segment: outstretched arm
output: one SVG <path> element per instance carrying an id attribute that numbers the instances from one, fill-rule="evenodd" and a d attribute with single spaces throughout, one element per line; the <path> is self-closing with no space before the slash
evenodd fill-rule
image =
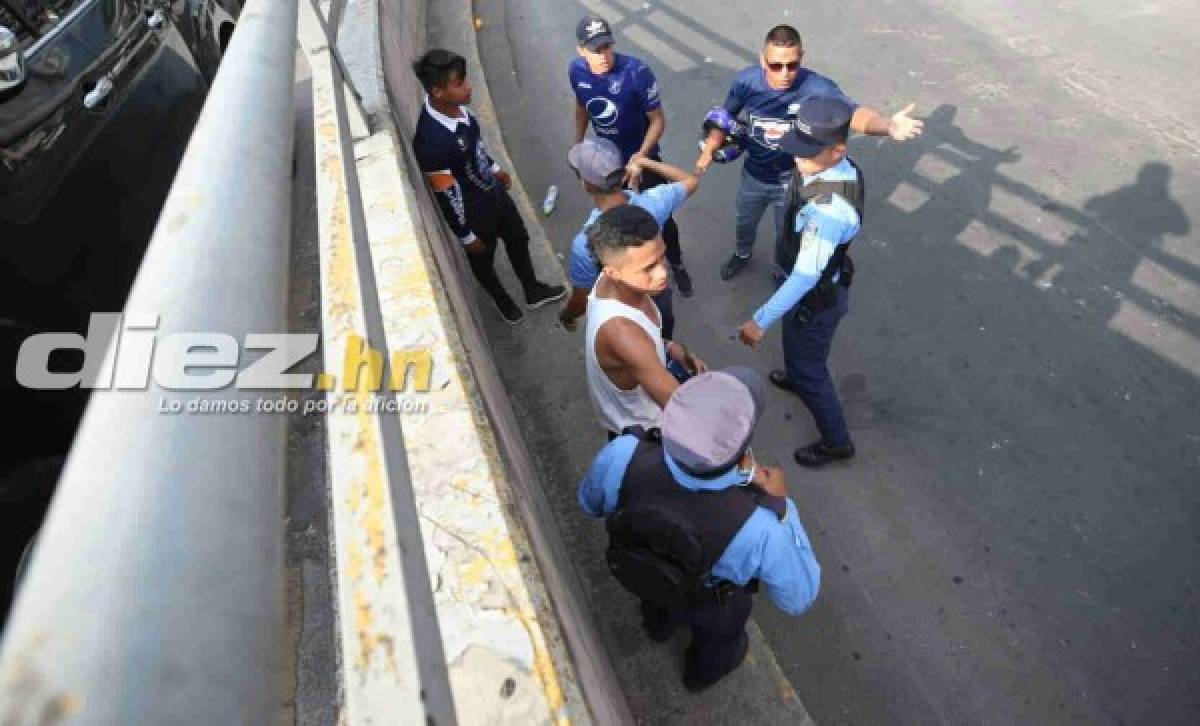
<path id="1" fill-rule="evenodd" d="M 698 188 L 700 181 L 696 175 L 672 165 L 646 158 L 640 158 L 635 162 L 631 161 L 631 165 L 636 164 L 639 168 L 639 174 L 641 169 L 647 169 L 663 177 L 669 182 L 677 182 L 682 184 L 688 196 L 692 195 Z"/>
<path id="2" fill-rule="evenodd" d="M 911 116 L 916 104 L 910 104 L 889 119 L 874 109 L 866 106 L 859 106 L 853 115 L 851 121 L 851 129 L 858 133 L 876 136 L 888 136 L 897 141 L 905 141 L 919 136 L 923 130 L 923 121 Z"/>

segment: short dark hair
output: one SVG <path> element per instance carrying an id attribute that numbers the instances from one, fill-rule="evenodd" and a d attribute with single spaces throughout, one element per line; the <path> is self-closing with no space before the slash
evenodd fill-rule
<path id="1" fill-rule="evenodd" d="M 466 61 L 464 57 L 452 51 L 436 48 L 428 51 L 412 63 L 413 70 L 426 92 L 432 92 L 434 87 L 444 88 L 456 77 L 466 77 Z"/>
<path id="2" fill-rule="evenodd" d="M 602 264 L 615 253 L 620 252 L 632 247 L 639 247 L 656 237 L 660 230 L 658 223 L 650 213 L 641 207 L 628 204 L 624 204 L 610 209 L 599 216 L 587 232 L 588 246 L 594 258 Z"/>
<path id="3" fill-rule="evenodd" d="M 774 27 L 767 33 L 764 42 L 764 46 L 769 45 L 773 45 L 781 47 L 799 47 L 802 51 L 803 49 L 801 36 L 795 28 L 789 25 L 782 24 Z"/>

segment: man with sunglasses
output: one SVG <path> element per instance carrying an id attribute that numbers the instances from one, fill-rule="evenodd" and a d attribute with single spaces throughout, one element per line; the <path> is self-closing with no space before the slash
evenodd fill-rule
<path id="1" fill-rule="evenodd" d="M 777 247 L 783 234 L 786 193 L 795 171 L 793 158 L 779 147 L 779 141 L 790 128 L 801 103 L 807 98 L 823 96 L 839 99 L 850 106 L 853 114 L 849 128 L 855 132 L 905 141 L 920 135 L 923 122 L 912 117 L 912 104 L 889 118 L 848 98 L 833 81 L 802 66 L 803 50 L 800 34 L 792 26 L 780 25 L 771 29 L 765 39 L 758 65 L 746 68 L 736 76 L 723 107 L 731 118 L 743 112 L 746 116 L 748 144 L 745 161 L 736 199 L 736 250 L 721 269 L 721 279 L 729 280 L 749 264 L 761 218 L 769 205 L 774 213 Z M 695 165 L 696 174 L 704 174 L 712 161 L 714 152 L 725 142 L 726 132 L 717 127 L 710 131 Z"/>
<path id="2" fill-rule="evenodd" d="M 642 191 L 669 183 L 668 179 L 653 169 L 639 166 L 639 160 L 661 161 L 658 143 L 666 129 L 666 121 L 659 97 L 656 79 L 650 68 L 640 59 L 615 52 L 613 32 L 606 20 L 590 14 L 579 21 L 576 31 L 579 57 L 569 63 L 568 78 L 576 97 L 575 120 L 575 143 L 583 142 L 590 122 L 596 135 L 614 142 L 620 150 L 626 168 L 625 183 L 638 186 Z M 690 297 L 693 293 L 693 283 L 684 265 L 677 224 L 670 216 L 663 226 L 663 236 L 675 284 L 683 296 Z"/>
<path id="3" fill-rule="evenodd" d="M 418 121 L 413 141 L 413 149 L 420 168 L 432 188 L 445 219 L 464 247 L 471 270 L 506 322 L 514 325 L 523 319 L 523 313 L 507 293 L 494 271 L 494 259 L 498 241 L 502 239 L 512 267 L 524 290 L 526 305 L 535 308 L 563 298 L 565 287 L 546 285 L 537 279 L 528 247 L 529 236 L 523 221 L 507 190 L 512 180 L 490 156 L 485 147 L 478 119 L 465 107 L 471 100 L 472 89 L 466 74 L 466 61 L 461 55 L 442 49 L 431 49 L 413 63 L 414 72 L 427 93 Z"/>

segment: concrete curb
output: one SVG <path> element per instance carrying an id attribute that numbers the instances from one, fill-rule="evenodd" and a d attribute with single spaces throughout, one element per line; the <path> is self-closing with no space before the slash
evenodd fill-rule
<path id="1" fill-rule="evenodd" d="M 391 183 L 379 185 L 392 195 L 378 197 L 379 206 L 403 206 L 409 236 L 421 242 L 428 281 L 436 288 L 435 302 L 475 416 L 476 429 L 487 442 L 499 511 L 506 515 L 506 540 L 477 539 L 476 551 L 495 557 L 497 543 L 509 542 L 516 556 L 512 576 L 501 577 L 506 588 L 528 591 L 533 610 L 525 620 L 537 632 L 530 636 L 534 644 L 543 643 L 535 675 L 544 688 L 556 722 L 632 723 L 632 718 L 580 594 L 570 563 L 561 560 L 563 547 L 543 493 L 543 486 L 519 430 L 513 410 L 483 338 L 474 299 L 473 280 L 456 242 L 445 226 L 407 148 L 421 96 L 408 64 L 425 43 L 415 23 L 425 24 L 427 6 L 420 0 L 381 0 L 380 7 L 381 60 L 392 114 L 379 114 L 376 121 L 387 128 L 393 115 L 401 128 L 392 139 Z M 476 723 L 485 716 L 504 718 L 504 714 L 486 707 L 489 666 L 501 665 L 496 659 L 475 659 L 476 683 L 450 672 L 460 718 Z M 380 295 L 398 301 L 407 300 L 410 291 L 397 292 L 390 279 L 399 270 L 412 268 L 414 262 L 381 268 L 377 277 L 391 288 Z M 422 513 L 445 507 L 438 497 L 454 499 L 453 492 L 423 495 L 419 484 L 415 486 Z M 421 526 L 444 531 L 448 520 L 459 526 L 463 507 L 455 506 Z M 430 446 L 454 446 L 456 432 L 443 428 L 441 437 L 424 438 Z M 448 624 L 438 603 L 449 652 L 457 626 Z M 410 445 L 415 480 L 422 479 L 416 459 L 422 454 Z M 530 205 L 519 189 L 513 196 L 527 211 Z M 409 318 L 401 315 L 392 327 L 398 329 Z M 510 709 L 507 722 L 523 722 Z M 553 263 L 540 274 L 550 280 L 547 270 L 559 268 Z M 365 160 L 365 145 L 359 145 L 360 162 Z M 437 552 L 430 552 L 431 562 L 440 563 Z M 372 208 L 370 218 L 387 212 Z M 528 720 L 541 721 L 541 717 L 531 713 Z M 486 642 L 486 634 L 471 630 Z"/>

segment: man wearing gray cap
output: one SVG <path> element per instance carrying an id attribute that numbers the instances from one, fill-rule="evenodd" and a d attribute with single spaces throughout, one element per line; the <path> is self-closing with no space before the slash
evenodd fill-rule
<path id="1" fill-rule="evenodd" d="M 574 329 L 576 319 L 586 312 L 588 295 L 600 274 L 599 264 L 588 249 L 586 231 L 603 212 L 622 204 L 632 204 L 648 211 L 662 229 L 678 207 L 695 192 L 699 184 L 698 177 L 673 166 L 647 158 L 634 162 L 635 169 L 652 169 L 671 182 L 639 192 L 623 189 L 623 178 L 626 168 L 622 161 L 620 151 L 612 141 L 600 138 L 588 138 L 572 147 L 568 154 L 568 163 L 579 177 L 585 192 L 591 195 L 595 205 L 583 227 L 572 242 L 568 267 L 572 293 L 560 315 L 560 321 L 569 331 Z M 665 340 L 672 337 L 674 323 L 671 293 L 669 287 L 653 297 L 662 314 L 663 322 L 662 329 Z"/>
<path id="2" fill-rule="evenodd" d="M 820 570 L 780 469 L 757 464 L 749 446 L 765 402 L 763 378 L 749 368 L 733 367 L 697 375 L 676 388 L 662 413 L 660 430 L 631 429 L 607 445 L 598 455 L 578 490 L 579 503 L 588 515 L 606 518 L 610 545 L 605 555 L 611 572 L 623 586 L 641 599 L 642 623 L 650 638 L 663 643 L 679 625 L 690 625 L 693 638 L 686 655 L 683 683 L 689 691 L 699 691 L 712 685 L 739 666 L 749 648 L 744 628 L 752 607 L 752 594 L 764 585 L 772 602 L 787 614 L 798 615 L 810 608 L 819 590 Z"/>

